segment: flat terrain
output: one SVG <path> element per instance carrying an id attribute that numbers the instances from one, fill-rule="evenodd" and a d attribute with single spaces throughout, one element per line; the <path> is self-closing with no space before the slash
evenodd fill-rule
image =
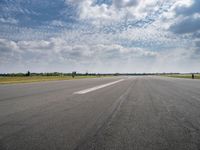
<path id="1" fill-rule="evenodd" d="M 88 150 L 92 149 L 99 150 L 190 150 L 200 150 L 200 80 L 183 79 L 159 77 L 148 77 L 119 77 L 76 80 L 60 81 L 37 83 L 31 83 L 11 85 L 0 85 L 0 150 Z"/>
<path id="2" fill-rule="evenodd" d="M 71 80 L 78 79 L 93 78 L 97 78 L 100 76 L 77 76 L 74 78 L 71 77 L 73 76 L 23 76 L 21 77 L 0 77 L 0 84 L 10 84 L 23 83 L 38 82 L 50 81 L 63 80 Z M 102 76 L 100 77 L 104 77 L 106 76 Z"/>
<path id="3" fill-rule="evenodd" d="M 191 79 L 192 77 L 192 75 L 190 74 L 181 74 L 179 75 L 165 75 L 168 77 L 180 78 L 184 78 Z M 196 74 L 194 75 L 195 79 L 200 79 L 200 74 Z"/>

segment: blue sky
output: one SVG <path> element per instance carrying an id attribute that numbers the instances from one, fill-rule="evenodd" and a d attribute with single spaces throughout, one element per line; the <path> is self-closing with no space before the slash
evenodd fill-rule
<path id="1" fill-rule="evenodd" d="M 25 0 L 0 0 L 0 72 L 25 72 L 29 70 L 32 72 L 52 72 L 56 71 L 63 72 L 69 72 L 73 71 L 84 72 L 175 72 L 200 72 L 200 1 L 196 0 L 100 0 Z"/>

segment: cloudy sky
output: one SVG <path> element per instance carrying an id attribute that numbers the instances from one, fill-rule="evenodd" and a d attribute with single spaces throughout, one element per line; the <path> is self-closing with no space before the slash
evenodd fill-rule
<path id="1" fill-rule="evenodd" d="M 13 72 L 25 72 L 29 70 L 32 72 L 69 72 L 73 71 L 84 72 L 175 72 L 200 72 L 200 0 L 0 0 L 0 73 Z"/>

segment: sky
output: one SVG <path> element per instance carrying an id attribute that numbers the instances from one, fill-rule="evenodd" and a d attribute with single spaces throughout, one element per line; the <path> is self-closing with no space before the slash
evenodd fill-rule
<path id="1" fill-rule="evenodd" d="M 0 73 L 23 72 L 30 70 L 30 72 L 70 72 L 74 71 L 81 72 L 110 73 L 169 72 L 200 72 L 200 0 L 41 0 L 0 0 Z"/>

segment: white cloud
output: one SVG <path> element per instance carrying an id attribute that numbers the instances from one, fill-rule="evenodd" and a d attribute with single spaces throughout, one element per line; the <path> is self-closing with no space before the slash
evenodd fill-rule
<path id="1" fill-rule="evenodd" d="M 56 26 L 64 27 L 65 25 L 66 24 L 62 21 L 58 20 L 53 20 L 51 23 L 51 25 Z"/>
<path id="2" fill-rule="evenodd" d="M 51 48 L 52 46 L 50 42 L 49 41 L 41 40 L 37 40 L 33 41 L 21 41 L 17 42 L 17 44 L 20 48 L 21 49 L 27 51 L 25 50 L 29 51 L 42 50 L 47 50 Z"/>
<path id="3" fill-rule="evenodd" d="M 199 40 L 194 40 L 191 34 L 178 34 L 168 31 L 175 23 L 179 24 L 188 18 L 195 20 L 199 19 L 199 12 L 184 15 L 186 9 L 193 7 L 194 1 L 190 0 L 183 1 L 179 0 L 143 0 L 137 1 L 133 0 L 113 0 L 112 4 L 105 3 L 99 4 L 95 4 L 93 0 L 65 0 L 75 7 L 78 15 L 77 22 L 68 24 L 63 20 L 54 20 L 50 21 L 48 26 L 41 26 L 37 28 L 30 28 L 15 26 L 3 27 L 8 30 L 9 34 L 0 40 L 0 58 L 3 63 L 0 69 L 6 70 L 11 67 L 11 64 L 25 69 L 30 68 L 36 71 L 40 71 L 37 67 L 44 71 L 48 70 L 69 72 L 75 70 L 79 71 L 112 72 L 131 72 L 172 71 L 195 70 L 199 71 L 196 64 L 200 63 L 196 53 L 200 54 L 197 48 Z M 193 66 L 188 68 L 187 63 L 190 63 L 192 60 Z M 5 66 L 6 61 L 10 66 Z M 7 34 L 3 32 L 5 36 Z"/>
<path id="4" fill-rule="evenodd" d="M 173 48 L 168 51 L 156 51 L 150 50 L 132 45 L 131 47 L 127 47 L 117 43 L 111 42 L 113 43 L 86 42 L 70 43 L 68 38 L 60 37 L 55 38 L 51 38 L 47 40 L 43 40 L 39 41 L 35 40 L 31 41 L 20 41 L 16 42 L 11 40 L 2 39 L 0 40 L 1 48 L 7 51 L 7 54 L 11 54 L 14 50 L 16 55 L 5 55 L 8 57 L 6 59 L 8 64 L 13 64 L 13 59 L 16 66 L 17 65 L 29 70 L 38 71 L 43 68 L 48 68 L 50 71 L 52 67 L 56 70 L 53 71 L 64 71 L 69 72 L 75 70 L 84 72 L 86 70 L 97 72 L 142 72 L 161 71 L 165 71 L 164 65 L 170 72 L 170 67 L 173 63 L 173 68 L 178 68 L 177 64 L 179 65 L 183 63 L 188 62 L 195 52 L 194 50 L 189 51 L 186 49 L 177 49 Z M 0 55 L 1 61 L 4 56 Z M 88 40 L 89 36 L 84 37 Z M 18 59 L 15 59 L 18 54 Z M 60 66 L 56 69 L 55 66 Z M 37 68 L 38 64 L 40 69 Z M 3 66 L 0 67 L 4 70 Z"/>
<path id="5" fill-rule="evenodd" d="M 17 24 L 18 24 L 18 20 L 17 20 L 13 18 L 0 18 L 0 22 L 3 23 Z"/>
<path id="6" fill-rule="evenodd" d="M 19 48 L 16 42 L 10 40 L 4 39 L 0 39 L 0 52 L 5 52 L 6 53 L 15 51 L 19 51 Z"/>
<path id="7" fill-rule="evenodd" d="M 113 0 L 113 5 L 117 8 L 131 7 L 135 6 L 139 3 L 138 0 Z"/>
<path id="8" fill-rule="evenodd" d="M 120 21 L 128 17 L 128 19 L 137 19 L 135 20 L 141 19 L 147 16 L 151 13 L 158 10 L 163 5 L 164 1 L 165 0 L 160 1 L 156 0 L 147 0 L 149 1 L 143 0 L 142 1 L 136 0 L 113 0 L 111 5 L 109 4 L 104 3 L 99 5 L 100 4 L 95 4 L 95 0 L 83 0 L 85 1 L 77 0 L 66 0 L 66 2 L 69 2 L 78 7 L 79 15 L 80 19 L 88 19 L 92 21 L 92 23 L 96 23 L 100 21 L 106 21 L 102 23 L 104 23 L 108 21 Z"/>

